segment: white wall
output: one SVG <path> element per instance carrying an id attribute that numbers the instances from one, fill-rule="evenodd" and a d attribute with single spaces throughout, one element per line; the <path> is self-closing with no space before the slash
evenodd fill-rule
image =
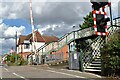
<path id="1" fill-rule="evenodd" d="M 36 49 L 37 49 L 44 45 L 46 43 L 42 42 L 35 42 Z M 32 43 L 33 45 L 33 42 Z M 33 50 L 34 52 L 34 49 Z"/>
<path id="2" fill-rule="evenodd" d="M 30 48 L 25 49 L 24 45 L 25 47 L 24 43 L 23 45 L 21 45 L 18 46 L 17 51 L 19 54 L 21 51 L 21 46 L 22 46 L 23 50 L 23 52 L 31 52 L 33 50 L 34 52 L 32 45 L 30 43 Z M 36 48 L 37 49 L 41 47 L 41 46 L 45 44 L 44 42 L 35 42 Z M 32 44 L 33 44 L 33 43 L 32 42 Z"/>
<path id="3" fill-rule="evenodd" d="M 37 49 L 44 45 L 46 43 L 44 42 L 35 42 L 36 48 Z"/>

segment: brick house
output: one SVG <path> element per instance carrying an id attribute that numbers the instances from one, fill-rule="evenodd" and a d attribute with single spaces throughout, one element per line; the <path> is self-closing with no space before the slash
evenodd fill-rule
<path id="1" fill-rule="evenodd" d="M 33 51 L 34 51 L 32 46 L 33 42 L 32 33 L 26 36 L 22 35 L 21 35 L 18 40 L 17 47 L 17 53 L 23 55 L 21 56 L 25 59 L 27 59 L 27 55 L 31 54 L 32 52 Z M 58 38 L 54 36 L 51 36 L 41 35 L 37 29 L 35 32 L 35 45 L 36 49 L 37 49 L 43 45 L 51 42 L 57 42 L 58 40 Z"/>

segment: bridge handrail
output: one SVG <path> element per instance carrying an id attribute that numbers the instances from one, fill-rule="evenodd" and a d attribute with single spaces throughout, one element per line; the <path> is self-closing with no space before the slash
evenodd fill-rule
<path id="1" fill-rule="evenodd" d="M 75 32 L 82 31 L 86 30 L 84 29 L 78 29 L 80 30 L 73 31 L 62 36 L 58 41 L 59 44 L 60 42 L 60 41 L 64 40 L 67 36 Z M 38 52 L 42 49 L 51 44 L 54 44 L 56 42 L 50 42 L 52 43 L 45 44 L 36 50 L 36 52 Z M 116 20 L 120 18 L 120 17 L 116 17 L 118 18 L 114 18 L 113 20 Z M 91 29 L 93 29 L 92 27 Z"/>
<path id="2" fill-rule="evenodd" d="M 64 40 L 67 36 L 73 34 L 75 32 L 82 31 L 89 30 L 89 28 L 90 28 L 90 30 L 94 29 L 91 27 L 88 28 L 84 29 L 81 29 L 74 31 L 71 32 L 66 34 L 59 39 L 58 42 L 59 44 L 60 42 L 60 41 Z M 45 44 L 36 50 L 36 52 L 38 52 L 42 49 L 51 44 L 54 44 L 56 42 L 50 42 L 52 43 Z"/>

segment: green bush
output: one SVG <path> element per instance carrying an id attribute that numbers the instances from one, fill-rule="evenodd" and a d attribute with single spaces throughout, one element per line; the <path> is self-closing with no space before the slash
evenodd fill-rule
<path id="1" fill-rule="evenodd" d="M 110 38 L 108 42 L 102 49 L 102 75 L 109 76 L 120 76 L 120 34 L 119 36 L 120 33 L 118 32 L 114 34 L 110 37 Z"/>
<path id="2" fill-rule="evenodd" d="M 8 54 L 7 59 L 6 61 L 8 66 L 15 66 L 26 65 L 26 61 L 18 54 L 11 54 L 13 55 L 9 55 Z"/>

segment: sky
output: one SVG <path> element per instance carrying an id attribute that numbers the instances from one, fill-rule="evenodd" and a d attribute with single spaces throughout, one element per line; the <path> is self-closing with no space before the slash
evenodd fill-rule
<path id="1" fill-rule="evenodd" d="M 53 35 L 59 37 L 69 32 L 79 29 L 79 24 L 82 24 L 83 22 L 83 17 L 85 17 L 91 10 L 92 12 L 91 4 L 89 1 L 89 0 L 53 0 L 32 0 L 32 7 L 34 22 L 35 29 L 39 29 L 37 30 L 43 35 Z M 15 35 L 17 30 L 18 36 L 18 37 L 21 35 L 26 35 L 30 34 L 32 30 L 30 22 L 30 13 L 29 0 L 9 0 L 11 1 L 5 0 L 0 0 L 0 54 L 2 54 L 9 53 L 11 48 L 15 48 Z M 112 8 L 113 18 L 118 17 L 118 15 L 120 12 L 120 8 L 118 7 L 118 3 L 120 0 L 115 0 L 111 0 L 112 4 Z M 73 26 L 77 26 L 75 27 L 73 29 Z M 107 8 L 107 12 L 109 12 Z"/>

